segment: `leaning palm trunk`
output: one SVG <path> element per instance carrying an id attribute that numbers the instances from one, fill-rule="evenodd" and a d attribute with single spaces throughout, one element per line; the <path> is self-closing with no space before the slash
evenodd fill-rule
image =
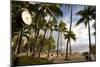
<path id="1" fill-rule="evenodd" d="M 90 24 L 88 20 L 88 29 L 89 41 L 89 50 L 90 52 L 89 54 L 90 58 L 90 62 L 91 60 L 91 40 L 90 29 Z"/>
<path id="2" fill-rule="evenodd" d="M 59 41 L 60 31 L 58 31 L 58 36 L 57 47 L 57 57 L 58 59 L 58 55 L 59 45 Z"/>

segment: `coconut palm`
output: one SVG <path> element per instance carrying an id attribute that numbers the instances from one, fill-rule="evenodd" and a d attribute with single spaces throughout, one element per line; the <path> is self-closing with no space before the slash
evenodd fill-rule
<path id="1" fill-rule="evenodd" d="M 49 37 L 50 40 L 52 36 L 53 38 L 53 31 L 55 30 L 55 26 L 57 23 L 58 22 L 54 19 L 53 19 L 48 23 L 48 27 L 46 28 L 48 28 L 50 32 Z M 49 57 L 49 55 L 51 47 L 50 41 L 49 41 L 48 54 L 47 56 Z"/>
<path id="2" fill-rule="evenodd" d="M 65 38 L 66 39 L 67 39 L 66 52 L 66 60 L 68 60 L 68 49 L 69 45 L 68 45 L 69 43 L 71 47 L 71 39 L 75 41 L 76 39 L 76 37 L 73 31 L 66 31 L 66 34 L 64 34 Z"/>
<path id="3" fill-rule="evenodd" d="M 59 44 L 60 32 L 62 35 L 62 32 L 65 32 L 67 28 L 65 26 L 67 25 L 62 21 L 61 20 L 57 28 L 58 34 L 57 47 L 57 57 L 58 57 L 59 45 Z M 62 44 L 61 45 L 62 47 Z"/>
<path id="4" fill-rule="evenodd" d="M 62 34 L 67 30 L 65 22 L 62 21 L 61 20 L 59 25 L 60 27 L 60 31 L 61 39 L 60 37 L 61 41 L 61 52 L 62 50 Z"/>
<path id="5" fill-rule="evenodd" d="M 89 6 L 84 9 L 77 12 L 77 15 L 81 16 L 81 17 L 76 24 L 77 25 L 82 24 L 80 23 L 84 23 L 85 27 L 86 26 L 88 25 L 88 29 L 89 41 L 89 51 L 90 55 L 89 53 L 90 57 L 90 62 L 91 60 L 91 41 L 90 28 L 90 21 L 93 20 L 92 16 L 90 16 L 94 14 L 93 13 L 91 10 L 92 6 Z"/>
<path id="6" fill-rule="evenodd" d="M 72 13 L 73 9 L 72 11 L 72 5 L 68 5 L 68 6 L 70 9 L 70 25 L 68 33 L 70 33 L 72 25 Z M 68 43 L 70 40 L 68 37 L 66 48 L 66 61 L 68 58 Z"/>

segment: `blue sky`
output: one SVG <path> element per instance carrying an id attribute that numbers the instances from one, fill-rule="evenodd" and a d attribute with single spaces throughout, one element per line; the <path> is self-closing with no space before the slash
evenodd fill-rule
<path id="1" fill-rule="evenodd" d="M 83 25 L 85 24 L 80 24 L 79 26 L 75 27 L 76 22 L 79 20 L 80 16 L 77 16 L 76 13 L 81 10 L 85 8 L 84 7 L 83 5 L 73 5 L 72 7 L 73 11 L 71 12 L 73 12 L 72 19 L 72 29 L 76 35 L 76 41 L 75 42 L 72 40 L 71 39 L 72 44 L 72 48 L 73 50 L 71 51 L 78 52 L 89 51 L 89 45 L 88 32 L 88 28 Z M 61 9 L 63 13 L 63 17 L 60 17 L 58 21 L 63 20 L 67 25 L 67 27 L 69 27 L 70 21 L 70 8 L 66 7 L 65 6 L 64 4 L 61 8 Z M 92 44 L 95 44 L 95 38 L 92 33 L 94 32 L 94 29 L 92 27 L 93 21 L 90 21 L 90 24 L 91 28 L 90 26 L 91 30 L 91 40 Z M 64 39 L 64 35 L 63 38 L 63 51 L 65 51 L 66 44 L 66 40 Z M 54 36 L 57 43 L 57 36 L 58 38 L 57 34 L 59 33 L 55 32 L 54 31 Z M 61 49 L 60 43 L 59 45 L 59 49 Z"/>

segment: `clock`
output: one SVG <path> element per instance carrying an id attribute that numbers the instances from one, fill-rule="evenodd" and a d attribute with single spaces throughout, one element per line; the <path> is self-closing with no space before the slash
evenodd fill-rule
<path id="1" fill-rule="evenodd" d="M 25 9 L 21 14 L 22 20 L 24 24 L 28 25 L 28 26 L 32 24 L 32 17 L 29 11 L 27 10 L 29 9 Z"/>

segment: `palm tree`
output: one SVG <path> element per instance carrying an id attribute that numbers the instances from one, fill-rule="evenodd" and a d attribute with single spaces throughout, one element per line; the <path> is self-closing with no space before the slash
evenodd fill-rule
<path id="1" fill-rule="evenodd" d="M 66 31 L 66 34 L 64 34 L 65 38 L 66 40 L 67 38 L 67 42 L 66 51 L 66 60 L 68 60 L 68 49 L 69 45 L 68 45 L 69 43 L 71 48 L 71 40 L 72 38 L 75 42 L 76 38 L 76 37 L 73 31 Z M 70 48 L 70 50 L 71 50 L 71 49 Z"/>
<path id="2" fill-rule="evenodd" d="M 48 24 L 48 28 L 50 31 L 49 38 L 50 40 L 52 36 L 53 38 L 53 31 L 55 30 L 55 26 L 57 23 L 58 22 L 54 19 L 52 19 Z M 49 57 L 49 55 L 51 47 L 50 41 L 49 41 L 48 54 L 47 56 Z"/>
<path id="3" fill-rule="evenodd" d="M 92 6 L 89 6 L 85 8 L 86 9 L 80 10 L 78 13 L 77 11 L 77 15 L 80 15 L 81 17 L 76 24 L 77 25 L 82 24 L 80 23 L 84 23 L 85 27 L 86 26 L 88 25 L 88 29 L 89 41 L 89 51 L 90 55 L 89 53 L 90 57 L 90 62 L 91 60 L 91 41 L 90 28 L 90 21 L 93 20 L 92 16 L 90 16 L 94 13 L 91 11 Z"/>
<path id="4" fill-rule="evenodd" d="M 61 52 L 62 50 L 62 34 L 67 30 L 65 22 L 61 21 L 60 25 L 59 23 L 60 28 L 60 32 L 61 38 Z"/>
<path id="5" fill-rule="evenodd" d="M 72 5 L 68 5 L 70 9 L 70 25 L 68 33 L 70 33 L 72 25 L 72 13 L 73 9 L 72 11 Z M 68 58 L 68 42 L 70 41 L 68 37 L 66 49 L 66 61 Z"/>
<path id="6" fill-rule="evenodd" d="M 62 21 L 60 21 L 60 22 L 57 29 L 58 33 L 58 37 L 57 44 L 57 58 L 58 56 L 59 46 L 59 42 L 60 32 L 62 34 L 63 31 L 64 33 L 67 28 L 65 26 L 67 25 Z M 61 45 L 62 47 L 62 42 Z"/>

